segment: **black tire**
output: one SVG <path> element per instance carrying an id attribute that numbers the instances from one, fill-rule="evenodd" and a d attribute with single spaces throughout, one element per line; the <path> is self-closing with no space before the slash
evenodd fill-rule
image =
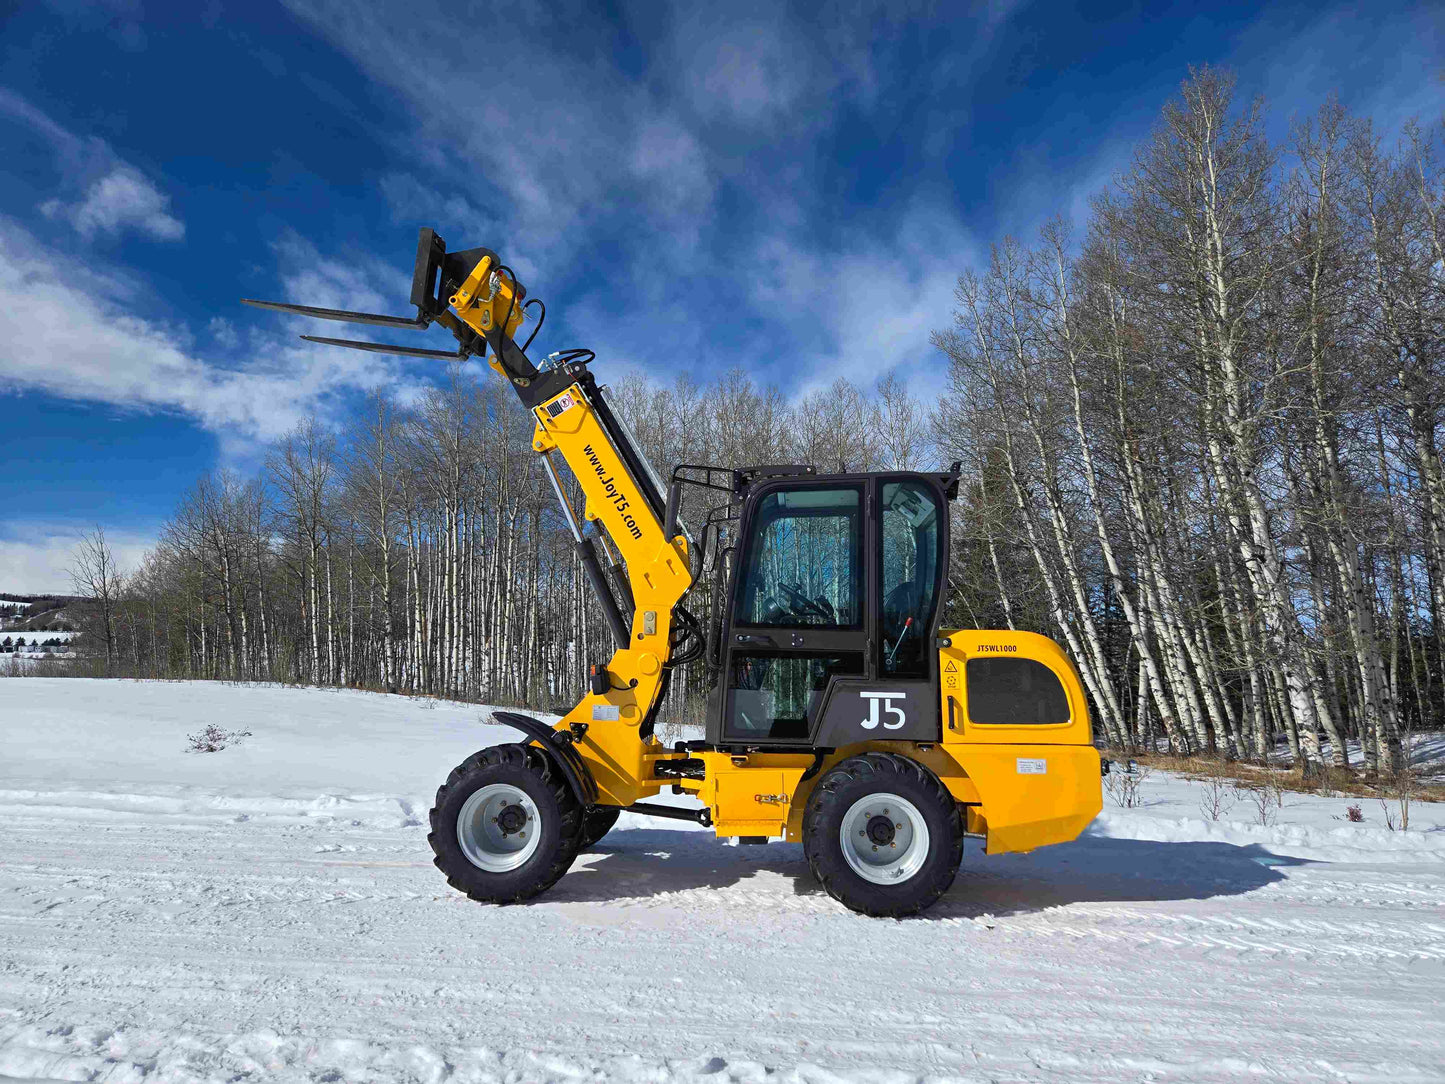
<path id="1" fill-rule="evenodd" d="M 621 809 L 617 807 L 599 806 L 584 814 L 578 851 L 588 850 L 602 839 L 616 824 L 620 816 Z"/>
<path id="2" fill-rule="evenodd" d="M 906 757 L 889 753 L 868 753 L 846 759 L 829 771 L 812 791 L 804 817 L 803 848 L 812 872 L 829 895 L 854 911 L 877 917 L 900 917 L 917 913 L 932 905 L 952 884 L 961 862 L 964 836 L 959 806 L 942 782 L 930 771 Z M 914 870 L 895 883 L 876 883 L 857 873 L 844 852 L 840 834 L 845 817 L 851 815 L 864 838 L 857 851 L 897 846 L 893 818 L 877 814 L 898 812 L 883 808 L 874 812 L 864 800 L 876 795 L 895 795 L 911 805 L 928 831 L 927 847 L 923 847 L 909 817 L 909 841 L 897 860 L 902 861 L 913 842 L 920 846 Z"/>
<path id="3" fill-rule="evenodd" d="M 430 817 L 429 842 L 435 854 L 434 862 L 451 886 L 477 902 L 516 903 L 543 893 L 565 874 L 577 854 L 583 813 L 563 776 L 542 749 L 521 744 L 508 744 L 487 748 L 473 755 L 452 771 L 445 784 L 438 789 Z M 524 794 L 534 806 L 539 835 L 533 851 L 518 867 L 500 872 L 486 871 L 468 857 L 459 838 L 458 818 L 474 793 L 492 784 L 504 784 Z"/>

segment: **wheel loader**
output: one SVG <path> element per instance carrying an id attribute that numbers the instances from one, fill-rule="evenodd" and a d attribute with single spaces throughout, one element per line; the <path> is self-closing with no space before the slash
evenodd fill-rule
<path id="1" fill-rule="evenodd" d="M 905 916 L 929 907 L 949 888 L 959 869 L 965 836 L 983 839 L 987 853 L 1018 852 L 1075 839 L 1101 809 L 1101 767 L 1078 674 L 1065 653 L 1046 636 L 1011 630 L 940 630 L 950 545 L 948 504 L 958 495 L 959 471 L 822 473 L 809 464 L 679 465 L 664 484 L 591 371 L 592 351 L 560 350 L 535 365 L 526 352 L 545 319 L 545 308 L 489 248 L 450 252 L 434 230 L 422 229 L 411 284 L 416 317 L 396 317 L 247 299 L 247 303 L 297 314 L 395 329 L 447 328 L 459 343 L 455 352 L 305 335 L 312 342 L 428 358 L 486 358 L 533 416 L 533 448 L 550 481 L 615 649 L 590 664 L 584 698 L 555 725 L 521 712 L 496 711 L 493 720 L 519 732 L 518 742 L 482 749 L 455 768 L 437 792 L 428 834 L 438 867 L 455 889 L 480 902 L 511 903 L 543 894 L 627 812 L 696 822 L 731 842 L 798 841 L 819 884 L 844 906 L 871 916 Z M 678 667 L 704 661 L 714 677 L 700 739 L 664 745 L 655 734 L 658 712 Z M 683 604 L 711 568 L 714 616 L 707 629 Z M 685 495 L 712 500 L 696 540 L 680 515 Z M 568 467 L 581 489 L 580 508 L 570 500 L 557 461 Z M 535 327 L 521 346 L 516 337 L 535 310 Z M 683 800 L 648 802 L 666 790 Z"/>

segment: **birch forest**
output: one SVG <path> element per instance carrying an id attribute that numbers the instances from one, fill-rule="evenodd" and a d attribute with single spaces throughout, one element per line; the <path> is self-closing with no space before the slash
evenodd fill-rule
<path id="1" fill-rule="evenodd" d="M 909 386 L 892 374 L 872 386 L 762 387 L 741 370 L 702 380 L 613 379 L 609 397 L 664 478 L 675 463 L 815 463 L 820 470 L 935 469 L 961 459 L 964 481 L 956 504 L 944 627 L 1013 627 L 1044 632 L 1064 644 L 1084 679 L 1101 743 L 1254 759 L 1285 750 L 1304 771 L 1343 765 L 1347 739 L 1362 743 L 1367 771 L 1399 768 L 1404 732 L 1441 726 L 1445 600 L 1445 203 L 1440 125 L 1411 124 L 1385 135 L 1332 101 L 1290 119 L 1237 96 L 1227 72 L 1197 70 L 1082 221 L 1050 220 L 1036 236 L 1000 241 L 982 266 L 961 267 L 953 312 L 938 312 L 931 355 L 908 359 Z M 218 472 L 197 481 L 140 567 L 87 578 L 95 616 L 89 635 L 111 673 L 337 684 L 565 711 L 582 693 L 588 661 L 604 661 L 612 649 L 546 477 L 530 448 L 531 420 L 502 382 L 473 363 L 408 407 L 376 395 L 364 415 L 340 427 L 310 420 L 276 444 L 256 478 Z M 699 721 L 709 676 L 701 660 L 675 678 L 662 719 Z M 701 587 L 684 604 L 707 622 L 715 595 Z M 685 511 L 697 535 L 707 502 L 691 495 Z"/>

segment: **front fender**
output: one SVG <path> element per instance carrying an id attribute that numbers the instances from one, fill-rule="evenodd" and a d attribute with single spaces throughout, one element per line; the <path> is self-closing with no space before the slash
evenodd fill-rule
<path id="1" fill-rule="evenodd" d="M 492 721 L 521 731 L 536 742 L 560 770 L 573 794 L 584 809 L 596 806 L 598 799 L 598 787 L 587 766 L 567 736 L 537 719 L 514 712 L 498 711 L 491 714 Z"/>

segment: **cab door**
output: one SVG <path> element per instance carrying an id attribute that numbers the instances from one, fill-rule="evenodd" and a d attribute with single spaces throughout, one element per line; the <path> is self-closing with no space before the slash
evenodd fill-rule
<path id="1" fill-rule="evenodd" d="M 811 740 L 815 747 L 836 748 L 876 740 L 937 741 L 941 735 L 936 637 L 948 542 L 945 493 L 936 481 L 924 475 L 879 475 L 870 478 L 871 577 L 869 617 L 869 669 L 866 681 L 842 677 L 834 679 Z"/>
<path id="2" fill-rule="evenodd" d="M 773 483 L 757 490 L 742 527 L 743 545 L 733 578 L 730 619 L 726 625 L 717 715 L 710 719 L 709 740 L 723 744 L 807 746 L 825 695 L 835 678 L 873 676 L 868 600 L 873 572 L 865 556 L 872 548 L 866 480 L 842 478 L 809 483 Z"/>

